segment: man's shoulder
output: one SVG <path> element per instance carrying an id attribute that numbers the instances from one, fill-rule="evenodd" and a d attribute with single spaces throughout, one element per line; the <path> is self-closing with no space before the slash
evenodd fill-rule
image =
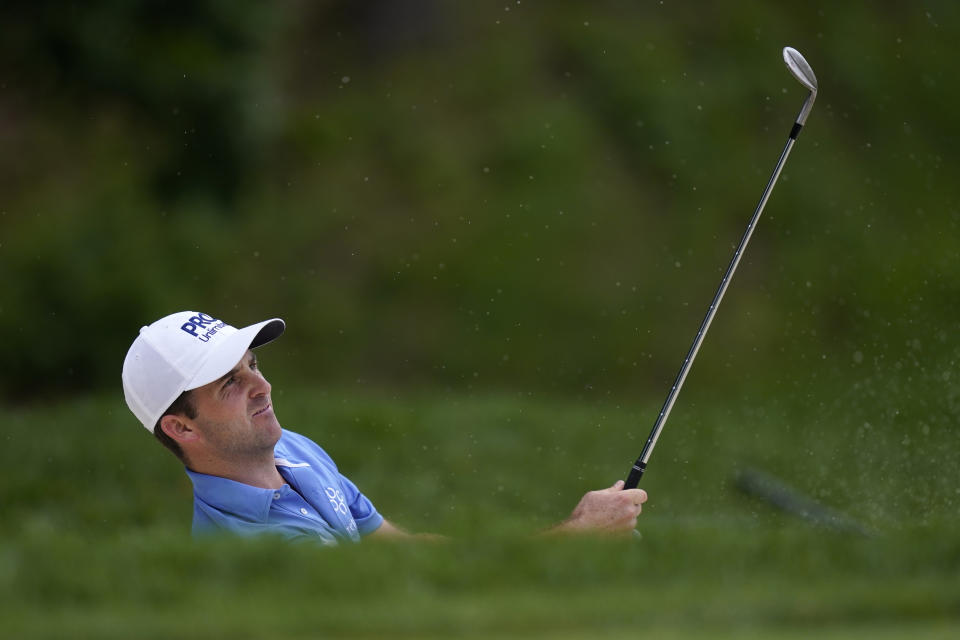
<path id="1" fill-rule="evenodd" d="M 281 431 L 281 436 L 277 445 L 290 443 L 300 445 L 307 443 L 314 446 L 318 446 L 309 438 L 301 434 L 283 427 Z"/>
<path id="2" fill-rule="evenodd" d="M 283 429 L 281 437 L 275 448 L 276 457 L 285 459 L 294 463 L 311 461 L 307 458 L 318 458 L 326 464 L 335 465 L 332 459 L 322 447 L 308 437 L 293 431 Z"/>
<path id="3" fill-rule="evenodd" d="M 283 427 L 281 436 L 278 442 L 278 446 L 284 446 L 323 450 L 316 442 L 307 436 Z"/>

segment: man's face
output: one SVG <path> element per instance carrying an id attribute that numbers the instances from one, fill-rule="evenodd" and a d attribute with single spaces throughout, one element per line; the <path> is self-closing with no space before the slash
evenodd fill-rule
<path id="1" fill-rule="evenodd" d="M 226 458 L 240 458 L 262 454 L 266 451 L 271 451 L 281 435 L 281 428 L 273 411 L 270 394 L 271 386 L 258 369 L 256 357 L 249 349 L 242 359 L 229 373 L 217 380 L 194 390 L 190 395 L 198 414 L 193 423 L 211 455 Z"/>

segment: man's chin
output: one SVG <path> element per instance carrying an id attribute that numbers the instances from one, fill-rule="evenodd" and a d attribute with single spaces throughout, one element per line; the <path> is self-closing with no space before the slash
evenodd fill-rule
<path id="1" fill-rule="evenodd" d="M 265 432 L 270 434 L 278 441 L 282 434 L 282 427 L 276 419 L 272 415 L 270 419 L 259 423 L 255 423 L 257 427 L 261 429 Z"/>

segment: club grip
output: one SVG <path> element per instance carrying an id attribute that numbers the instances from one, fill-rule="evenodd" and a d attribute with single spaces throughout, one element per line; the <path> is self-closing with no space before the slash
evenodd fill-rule
<path id="1" fill-rule="evenodd" d="M 637 488 L 646 468 L 646 463 L 638 460 L 633 466 L 629 473 L 624 485 L 624 489 L 632 489 Z"/>

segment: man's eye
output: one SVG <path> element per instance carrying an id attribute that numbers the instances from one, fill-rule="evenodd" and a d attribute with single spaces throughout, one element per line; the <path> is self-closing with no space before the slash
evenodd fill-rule
<path id="1" fill-rule="evenodd" d="M 224 385 L 224 387 L 228 386 L 236 382 L 236 378 L 237 377 L 233 376 L 228 379 Z"/>

